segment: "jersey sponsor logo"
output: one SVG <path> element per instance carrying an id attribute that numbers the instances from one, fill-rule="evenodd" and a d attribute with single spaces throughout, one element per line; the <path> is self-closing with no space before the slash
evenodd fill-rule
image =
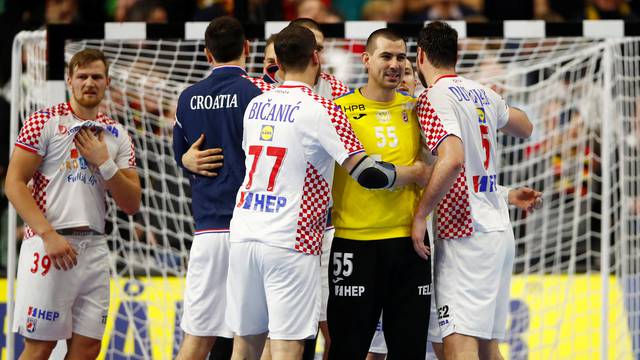
<path id="1" fill-rule="evenodd" d="M 479 192 L 497 192 L 497 175 L 493 175 L 473 176 L 473 180 L 474 192 L 478 193 Z"/>
<path id="2" fill-rule="evenodd" d="M 38 319 L 55 322 L 60 316 L 60 312 L 52 311 L 44 309 L 39 309 L 35 307 L 31 306 L 29 306 L 27 314 L 30 318 Z"/>
<path id="3" fill-rule="evenodd" d="M 269 99 L 265 102 L 261 102 L 257 101 L 252 103 L 248 116 L 248 120 L 259 120 L 279 122 L 286 122 L 293 123 L 295 120 L 294 114 L 301 108 L 300 106 L 301 102 L 297 102 L 296 104 L 288 104 L 272 103 L 272 99 Z"/>
<path id="4" fill-rule="evenodd" d="M 69 157 L 60 165 L 60 171 L 76 171 L 76 172 L 69 174 L 66 179 L 68 183 L 74 183 L 79 181 L 92 186 L 96 185 L 98 181 L 96 174 L 96 169 L 87 162 L 86 159 L 81 156 L 76 148 L 70 150 Z"/>
<path id="5" fill-rule="evenodd" d="M 468 90 L 461 86 L 452 86 L 448 88 L 450 91 L 456 98 L 460 102 L 464 101 L 468 102 L 472 102 L 479 106 L 490 105 L 489 99 L 484 89 L 472 89 Z"/>
<path id="6" fill-rule="evenodd" d="M 390 122 L 391 120 L 391 113 L 387 110 L 380 110 L 376 112 L 376 117 L 378 121 L 382 124 L 385 124 Z"/>
<path id="7" fill-rule="evenodd" d="M 346 105 L 342 106 L 344 112 L 363 111 L 367 110 L 364 104 L 352 104 L 350 105 Z"/>
<path id="8" fill-rule="evenodd" d="M 36 328 L 37 320 L 34 318 L 28 317 L 26 323 L 26 331 L 29 333 L 31 333 L 35 332 Z"/>
<path id="9" fill-rule="evenodd" d="M 190 102 L 190 106 L 191 110 L 201 110 L 205 109 L 207 110 L 223 108 L 238 108 L 237 94 L 221 94 L 216 96 L 206 95 L 196 95 L 191 97 Z"/>
<path id="10" fill-rule="evenodd" d="M 480 124 L 484 125 L 487 124 L 485 111 L 483 107 L 476 107 L 476 111 L 478 115 L 478 119 L 479 123 Z"/>
<path id="11" fill-rule="evenodd" d="M 286 205 L 287 201 L 286 197 L 243 191 L 241 193 L 241 197 L 237 205 L 238 208 L 242 208 L 247 210 L 271 213 L 277 213 Z"/>
<path id="12" fill-rule="evenodd" d="M 423 296 L 430 295 L 432 292 L 432 288 L 431 284 L 426 285 L 418 286 L 418 295 Z"/>
<path id="13" fill-rule="evenodd" d="M 119 137 L 119 131 L 116 125 L 106 125 L 102 123 L 94 121 L 88 120 L 74 126 L 69 129 L 65 132 L 70 136 L 73 136 L 83 128 L 87 128 L 93 131 L 95 135 L 98 131 L 107 131 L 115 137 Z"/>
<path id="14" fill-rule="evenodd" d="M 365 286 L 359 285 L 334 285 L 334 292 L 335 296 L 346 297 L 359 297 L 363 295 L 365 291 Z"/>
<path id="15" fill-rule="evenodd" d="M 261 129 L 260 136 L 260 140 L 266 141 L 270 141 L 273 139 L 274 131 L 274 126 L 270 125 L 263 125 Z"/>
<path id="16" fill-rule="evenodd" d="M 360 113 L 360 114 L 353 116 L 352 119 L 357 120 L 361 119 L 362 118 L 368 114 L 365 113 Z"/>

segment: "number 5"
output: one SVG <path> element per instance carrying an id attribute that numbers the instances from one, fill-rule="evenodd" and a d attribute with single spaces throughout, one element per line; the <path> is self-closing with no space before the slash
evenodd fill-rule
<path id="1" fill-rule="evenodd" d="M 488 126 L 484 125 L 480 125 L 481 136 L 482 140 L 482 146 L 485 152 L 484 168 L 488 170 L 490 158 L 490 143 L 488 130 Z"/>

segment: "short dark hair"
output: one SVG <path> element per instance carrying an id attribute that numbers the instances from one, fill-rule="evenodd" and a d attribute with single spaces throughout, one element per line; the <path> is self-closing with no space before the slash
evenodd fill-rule
<path id="1" fill-rule="evenodd" d="M 265 45 L 265 50 L 270 44 L 274 43 L 275 37 L 278 34 L 273 34 L 267 38 Z"/>
<path id="2" fill-rule="evenodd" d="M 218 62 L 227 62 L 235 60 L 242 56 L 245 42 L 245 34 L 241 23 L 235 18 L 228 16 L 224 16 L 213 19 L 209 24 L 205 33 L 205 45 L 214 58 Z"/>
<path id="3" fill-rule="evenodd" d="M 420 31 L 417 44 L 425 53 L 427 58 L 432 65 L 437 68 L 442 68 L 455 67 L 457 62 L 458 48 L 458 36 L 457 31 L 447 24 L 439 21 L 435 21 L 430 23 L 422 29 Z"/>
<path id="4" fill-rule="evenodd" d="M 274 49 L 277 57 L 285 72 L 290 70 L 297 71 L 304 71 L 310 62 L 317 45 L 315 38 L 311 30 L 301 26 L 295 25 L 289 25 L 275 36 L 274 43 Z"/>
<path id="5" fill-rule="evenodd" d="M 99 50 L 95 49 L 84 49 L 74 54 L 69 62 L 68 67 L 68 73 L 69 77 L 72 77 L 74 73 L 78 68 L 86 66 L 91 63 L 95 61 L 100 61 L 104 63 L 105 69 L 105 75 L 108 76 L 109 69 L 109 65 L 103 52 Z"/>
<path id="6" fill-rule="evenodd" d="M 366 42 L 366 51 L 370 53 L 374 52 L 376 48 L 375 47 L 376 42 L 378 38 L 384 38 L 389 40 L 394 41 L 402 40 L 406 48 L 406 43 L 402 37 L 392 30 L 387 28 L 383 28 L 376 30 L 370 34 Z"/>
<path id="7" fill-rule="evenodd" d="M 314 20 L 310 18 L 298 18 L 294 20 L 293 20 L 288 24 L 291 25 L 296 25 L 304 27 L 308 29 L 311 29 L 316 30 L 322 32 L 320 28 L 320 25 Z"/>

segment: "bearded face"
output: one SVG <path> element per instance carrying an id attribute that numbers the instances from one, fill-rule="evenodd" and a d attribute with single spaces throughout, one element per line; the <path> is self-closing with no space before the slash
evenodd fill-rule
<path id="1" fill-rule="evenodd" d="M 75 101 L 80 105 L 86 108 L 94 108 L 98 106 L 104 98 L 105 92 L 109 82 L 106 72 L 105 64 L 99 59 L 81 67 L 76 67 L 68 80 L 72 95 Z"/>

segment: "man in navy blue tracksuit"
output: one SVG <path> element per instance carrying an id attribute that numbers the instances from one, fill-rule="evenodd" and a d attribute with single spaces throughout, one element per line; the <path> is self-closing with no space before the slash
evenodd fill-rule
<path id="1" fill-rule="evenodd" d="M 230 17 L 219 17 L 210 23 L 205 33 L 205 55 L 214 68 L 209 76 L 184 90 L 179 97 L 173 136 L 173 146 L 176 162 L 187 171 L 192 189 L 192 208 L 196 229 L 190 254 L 184 299 L 184 310 L 181 326 L 186 333 L 177 358 L 182 359 L 205 359 L 217 337 L 232 338 L 232 334 L 225 323 L 226 285 L 229 244 L 229 224 L 233 211 L 236 194 L 245 174 L 245 159 L 242 147 L 243 116 L 248 103 L 256 96 L 272 88 L 262 80 L 249 77 L 244 69 L 249 47 L 240 21 Z M 219 149 L 224 149 L 224 166 L 220 167 L 222 158 Z"/>

